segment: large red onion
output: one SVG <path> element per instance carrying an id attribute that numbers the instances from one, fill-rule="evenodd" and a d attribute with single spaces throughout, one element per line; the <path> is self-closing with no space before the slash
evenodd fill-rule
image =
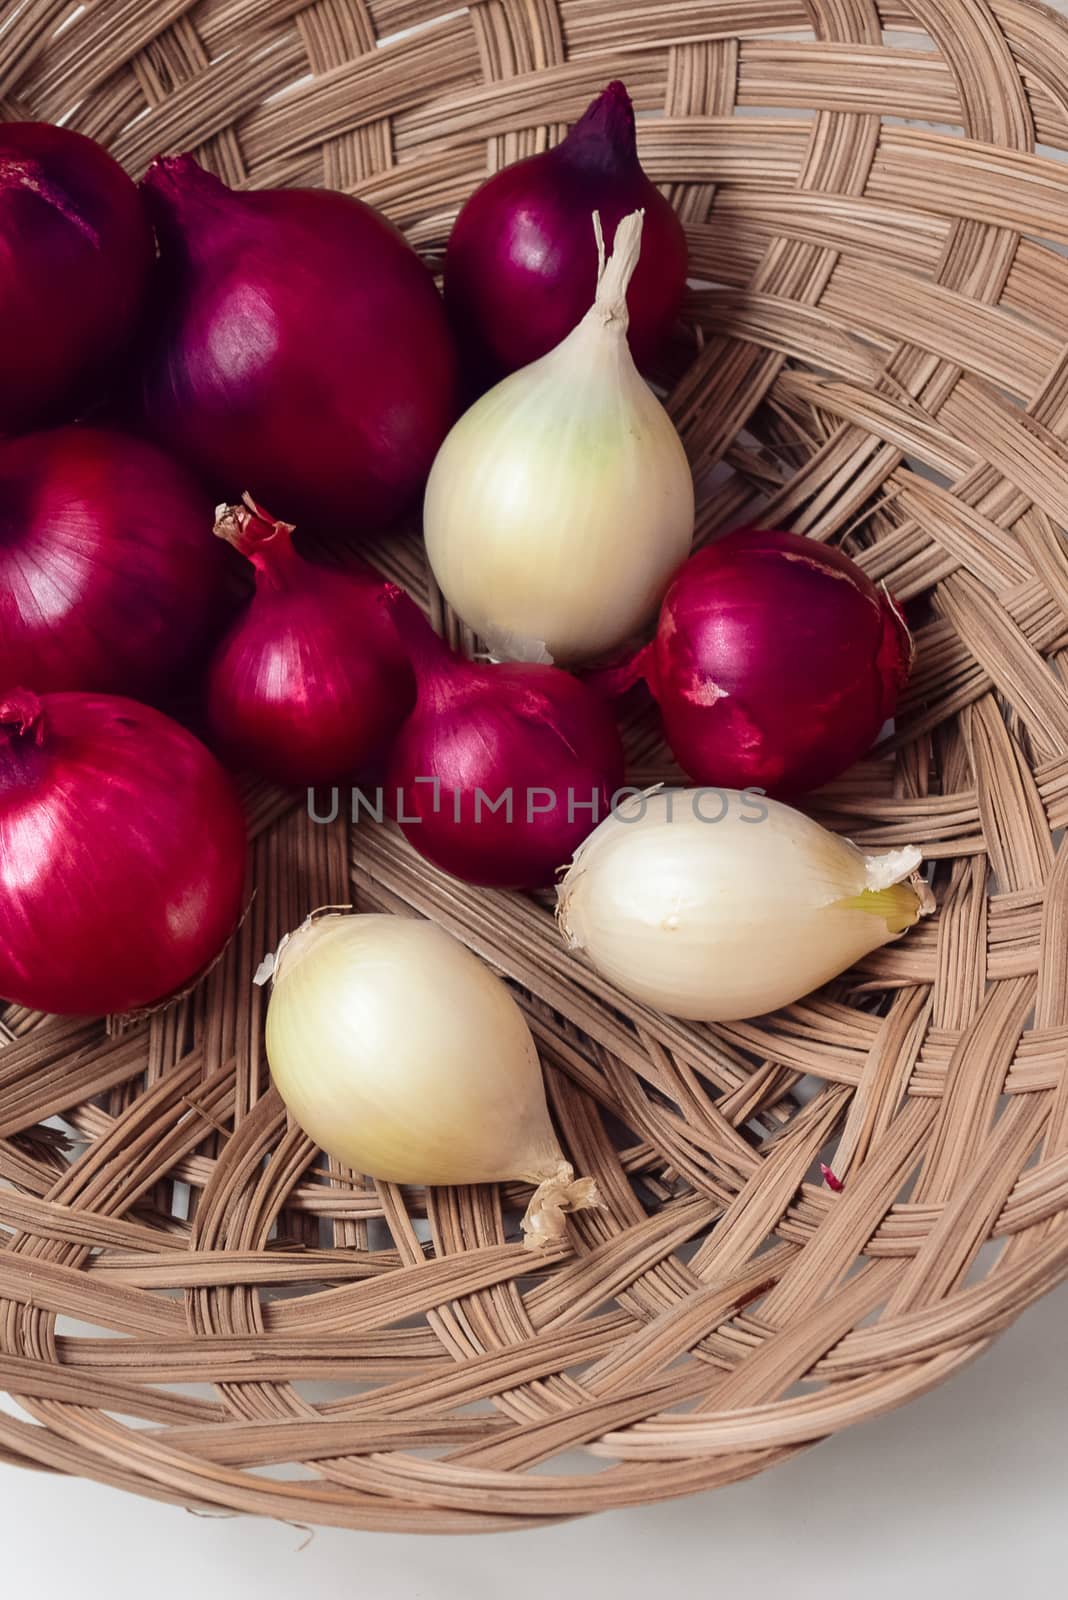
<path id="1" fill-rule="evenodd" d="M 249 560 L 257 573 L 254 596 L 217 649 L 206 679 L 207 719 L 214 739 L 230 759 L 282 784 L 315 785 L 355 772 L 383 748 L 414 704 L 412 668 L 382 601 L 383 582 L 364 567 L 333 572 L 303 559 L 292 545 L 292 524 L 276 522 L 248 496 L 245 504 L 222 512 L 215 529 Z"/>
<path id="2" fill-rule="evenodd" d="M 804 792 L 831 780 L 865 754 L 894 710 L 911 665 L 911 638 L 896 604 L 842 551 L 791 533 L 745 529 L 698 551 L 680 568 L 665 597 L 655 638 L 639 662 L 659 704 L 669 745 L 684 770 L 698 782 L 732 788 L 760 788 L 777 797 Z"/>
<path id="3" fill-rule="evenodd" d="M 112 158 L 90 138 L 46 123 L 0 123 L 0 431 L 12 431 L 73 414 L 114 369 L 136 326 L 154 253 L 151 227 L 135 185 Z"/>
<path id="4" fill-rule="evenodd" d="M 38 691 L 57 689 L 119 690 L 146 699 L 179 681 L 185 669 L 197 662 L 220 621 L 225 553 L 210 536 L 211 501 L 186 472 L 154 446 L 112 431 L 71 426 L 0 442 L 0 683 L 31 682 Z"/>
<path id="5" fill-rule="evenodd" d="M 193 980 L 218 955 L 240 915 L 245 869 L 245 826 L 237 797 L 220 765 L 194 737 L 161 713 L 122 697 L 64 693 L 41 696 L 19 689 L 0 694 L 0 996 L 30 1008 L 69 1014 L 124 1012 L 163 999 Z"/>
<path id="6" fill-rule="evenodd" d="M 538 664 L 478 664 L 453 653 L 431 628 L 412 601 L 394 586 L 388 586 L 390 609 L 414 666 L 417 685 L 416 708 L 400 731 L 392 751 L 387 786 L 406 837 L 424 857 L 466 882 L 503 888 L 545 887 L 609 810 L 623 780 L 624 763 L 620 737 L 608 707 L 592 690 L 560 669 Z"/>
<path id="7" fill-rule="evenodd" d="M 597 278 L 597 261 L 590 215 L 599 210 L 606 242 L 610 249 L 620 219 L 638 209 L 645 211 L 641 258 L 628 291 L 629 339 L 636 364 L 648 368 L 675 322 L 686 283 L 688 253 L 684 231 L 676 213 L 645 174 L 637 156 L 634 110 L 624 84 L 611 82 L 557 147 L 503 169 L 484 183 L 461 209 L 448 245 L 444 278 L 446 303 L 471 362 L 491 378 L 524 366 L 550 351 L 578 324 L 593 302 Z"/>
<path id="8" fill-rule="evenodd" d="M 160 239 L 159 334 L 147 352 L 142 395 L 148 420 L 158 436 L 196 465 L 229 500 L 249 486 L 280 514 L 292 520 L 373 528 L 389 522 L 417 498 L 457 407 L 456 353 L 432 275 L 396 230 L 371 208 L 348 196 L 324 190 L 233 191 L 186 155 L 155 160 L 142 183 Z"/>

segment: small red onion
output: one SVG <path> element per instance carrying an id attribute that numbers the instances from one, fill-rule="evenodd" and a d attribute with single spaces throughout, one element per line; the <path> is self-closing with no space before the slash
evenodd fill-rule
<path id="1" fill-rule="evenodd" d="M 112 371 L 134 334 L 155 252 L 150 224 L 135 185 L 103 148 L 83 135 L 45 123 L 0 123 L 0 431 L 12 431 L 73 415 Z"/>
<path id="2" fill-rule="evenodd" d="M 237 797 L 221 767 L 197 740 L 169 718 L 130 699 L 63 692 L 40 697 L 18 688 L 0 695 L 0 994 L 9 1001 L 48 1012 L 91 1015 L 132 1010 L 165 998 L 192 981 L 218 955 L 240 916 L 245 869 L 245 825 Z"/>
<path id="3" fill-rule="evenodd" d="M 223 497 L 234 499 L 248 486 L 289 519 L 370 529 L 389 522 L 416 500 L 458 405 L 455 353 L 445 313 L 431 274 L 395 229 L 371 208 L 348 196 L 325 190 L 232 191 L 188 155 L 155 160 L 142 183 L 160 238 L 160 329 L 147 355 L 142 389 L 147 419 L 158 436 L 202 471 Z"/>
<path id="4" fill-rule="evenodd" d="M 152 445 L 109 430 L 69 426 L 0 442 L 0 684 L 31 681 L 37 690 L 86 689 L 129 692 L 144 700 L 171 687 L 202 655 L 221 621 L 225 554 L 210 537 L 211 501 L 185 471 Z"/>
<path id="5" fill-rule="evenodd" d="M 775 796 L 798 794 L 828 782 L 864 755 L 894 711 L 911 666 L 911 639 L 897 605 L 842 551 L 789 532 L 746 530 L 728 536 L 694 554 L 678 572 L 665 597 L 655 638 L 639 661 L 661 711 L 667 740 L 682 768 L 698 782 L 737 789 L 760 788 Z"/>
<path id="6" fill-rule="evenodd" d="M 424 857 L 466 882 L 502 888 L 545 887 L 609 810 L 624 777 L 622 744 L 610 711 L 592 690 L 560 669 L 538 664 L 478 664 L 457 655 L 436 635 L 412 601 L 393 585 L 388 586 L 390 611 L 411 658 L 417 681 L 417 702 L 392 748 L 387 792 L 397 799 L 400 824 L 407 838 Z"/>
<path id="7" fill-rule="evenodd" d="M 549 352 L 578 324 L 593 302 L 597 278 L 597 259 L 591 229 L 591 213 L 599 210 L 606 243 L 610 250 L 619 220 L 638 209 L 645 211 L 641 258 L 628 290 L 629 340 L 636 364 L 647 368 L 671 331 L 680 307 L 687 276 L 687 243 L 679 217 L 642 170 L 637 153 L 634 111 L 624 84 L 611 82 L 557 147 L 503 169 L 480 187 L 461 210 L 448 245 L 444 278 L 446 302 L 465 349 L 476 366 L 492 378 L 521 367 Z"/>
<path id="8" fill-rule="evenodd" d="M 340 571 L 323 569 L 302 558 L 292 545 L 293 525 L 274 520 L 247 495 L 245 504 L 222 510 L 215 531 L 250 561 L 257 575 L 254 595 L 217 650 L 205 680 L 208 722 L 214 740 L 230 759 L 282 784 L 315 785 L 355 772 L 382 749 L 414 704 L 414 686 L 410 664 L 382 601 L 383 582 L 363 566 Z"/>

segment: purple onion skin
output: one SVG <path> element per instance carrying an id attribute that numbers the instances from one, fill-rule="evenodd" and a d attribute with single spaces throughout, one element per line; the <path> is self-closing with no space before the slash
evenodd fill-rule
<path id="1" fill-rule="evenodd" d="M 249 769 L 285 786 L 315 785 L 358 774 L 384 750 L 414 703 L 414 681 L 408 658 L 382 601 L 384 585 L 369 569 L 328 570 L 303 559 L 294 548 L 289 525 L 273 523 L 265 512 L 248 517 L 239 512 L 243 530 L 231 536 L 235 547 L 252 563 L 256 573 L 255 592 L 218 647 L 206 676 L 205 695 L 210 741 L 231 764 Z"/>
<path id="2" fill-rule="evenodd" d="M 491 380 L 544 356 L 567 336 L 593 305 L 597 276 L 597 257 L 591 214 L 598 209 L 609 251 L 620 219 L 637 209 L 645 208 L 641 257 L 628 293 L 630 349 L 639 368 L 649 369 L 676 322 L 686 283 L 688 256 L 684 230 L 678 216 L 642 170 L 637 154 L 633 108 L 624 84 L 614 81 L 602 92 L 558 147 L 505 168 L 482 185 L 462 208 L 449 241 L 444 272 L 445 299 L 464 352 L 474 370 Z"/>
<path id="3" fill-rule="evenodd" d="M 0 994 L 9 1001 L 47 1012 L 82 1015 L 124 1012 L 161 1001 L 195 979 L 217 956 L 236 925 L 242 906 L 246 859 L 246 828 L 238 797 L 220 765 L 192 735 L 162 713 L 126 698 L 82 693 L 35 694 L 0 687 Z"/>
<path id="4" fill-rule="evenodd" d="M 786 799 L 830 782 L 867 752 L 894 711 L 912 665 L 912 640 L 896 606 L 843 551 L 788 532 L 741 530 L 699 551 L 678 572 L 663 601 L 656 636 L 641 657 L 645 676 L 659 704 L 668 743 L 683 769 L 698 783 L 735 788 L 756 787 Z"/>
<path id="5" fill-rule="evenodd" d="M 397 807 L 402 830 L 415 849 L 429 861 L 467 883 L 510 890 L 547 887 L 593 828 L 606 817 L 624 778 L 624 751 L 610 708 L 590 688 L 560 669 L 540 664 L 479 664 L 450 651 L 406 596 L 391 586 L 391 610 L 416 672 L 417 701 L 392 746 L 386 791 Z M 508 791 L 513 797 L 511 821 L 505 808 L 489 810 Z"/>
<path id="6" fill-rule="evenodd" d="M 45 123 L 0 123 L 0 432 L 13 432 L 74 416 L 117 372 L 136 329 L 155 252 L 151 227 L 136 186 L 100 145 L 85 136 Z"/>
<path id="7" fill-rule="evenodd" d="M 201 662 L 226 618 L 226 550 L 211 534 L 211 498 L 180 465 L 149 443 L 109 430 L 69 425 L 0 442 L 0 683 L 30 682 L 39 690 L 114 690 L 150 700 L 170 691 Z"/>
<path id="8" fill-rule="evenodd" d="M 455 346 L 432 275 L 395 229 L 370 207 L 337 192 L 304 190 L 232 191 L 186 155 L 154 161 L 142 184 L 160 238 L 159 334 L 146 351 L 142 388 L 144 412 L 150 429 L 200 470 L 220 498 L 233 500 L 248 487 L 285 520 L 351 533 L 387 526 L 416 501 L 459 404 Z"/>

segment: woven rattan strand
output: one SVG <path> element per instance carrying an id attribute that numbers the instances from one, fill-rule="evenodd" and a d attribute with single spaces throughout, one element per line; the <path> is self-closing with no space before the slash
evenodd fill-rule
<path id="1" fill-rule="evenodd" d="M 939 915 L 825 991 L 773 1017 L 727 1028 L 684 1025 L 629 1006 L 562 950 L 544 904 L 465 888 L 428 868 L 387 827 L 314 824 L 294 800 L 260 787 L 248 792 L 257 898 L 234 946 L 195 994 L 149 1019 L 122 1027 L 5 1012 L 0 1066 L 0 1378 L 22 1415 L 0 1414 L 0 1460 L 92 1478 L 185 1504 L 361 1528 L 440 1531 L 505 1529 L 727 1484 L 927 1390 L 980 1354 L 994 1335 L 1068 1270 L 1068 848 L 1055 849 L 1068 807 L 1068 171 L 1046 152 L 1068 149 L 1068 27 L 1029 0 L 490 0 L 460 11 L 432 0 L 14 0 L 0 23 L 0 107 L 6 116 L 60 119 L 105 141 L 135 175 L 157 151 L 189 148 L 234 185 L 336 185 L 383 207 L 429 257 L 439 257 L 459 203 L 490 170 L 548 145 L 611 77 L 624 77 L 639 108 L 642 157 L 686 219 L 697 282 L 661 376 L 698 477 L 702 538 L 763 502 L 765 516 L 844 545 L 919 613 L 917 670 L 893 741 L 814 801 L 819 816 L 869 846 L 918 841 L 935 861 Z M 310 906 L 354 902 L 437 919 L 509 978 L 537 1033 L 560 1135 L 579 1170 L 596 1175 L 606 1207 L 574 1219 L 571 1248 L 536 1265 L 515 1240 L 521 1190 L 406 1192 L 322 1163 L 268 1088 L 255 962 Z M 443 620 L 413 534 L 373 553 Z M 640 717 L 628 731 L 636 782 L 671 775 L 653 723 Z"/>

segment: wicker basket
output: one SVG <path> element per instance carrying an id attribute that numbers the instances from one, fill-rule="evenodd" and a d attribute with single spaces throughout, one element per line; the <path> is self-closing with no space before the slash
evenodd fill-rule
<path id="1" fill-rule="evenodd" d="M 0 1027 L 0 1377 L 23 1416 L 0 1415 L 0 1459 L 99 1479 L 159 1499 L 346 1526 L 429 1531 L 502 1529 L 671 1496 L 740 1479 L 928 1389 L 969 1362 L 1024 1307 L 1068 1272 L 1068 848 L 1054 849 L 1068 814 L 1068 559 L 1068 170 L 1035 147 L 1068 148 L 1068 27 L 1024 0 L 487 0 L 459 14 L 444 0 L 24 0 L 0 24 L 0 102 L 6 115 L 62 118 L 103 140 L 137 174 L 160 149 L 190 148 L 235 185 L 339 185 L 384 208 L 427 253 L 440 252 L 459 203 L 490 169 L 547 146 L 610 77 L 624 77 L 639 108 L 642 156 L 686 219 L 698 279 L 664 380 L 702 486 L 699 533 L 721 529 L 759 495 L 769 517 L 845 545 L 921 613 L 918 666 L 895 740 L 816 800 L 820 816 L 870 846 L 919 841 L 935 861 L 940 915 L 823 992 L 773 1017 L 729 1028 L 685 1025 L 628 1005 L 562 949 L 546 908 L 530 899 L 466 889 L 423 864 L 388 827 L 319 826 L 277 791 L 249 793 L 257 899 L 227 958 L 189 999 L 124 1029 L 8 1011 Z M 596 1175 L 607 1206 L 574 1219 L 570 1248 L 535 1265 L 514 1239 L 521 1190 L 403 1191 L 324 1164 L 286 1117 L 265 1076 L 255 962 L 309 906 L 355 901 L 436 918 L 513 981 L 539 1041 L 560 1133 L 579 1169 Z M 376 550 L 380 563 L 434 608 L 416 535 Z M 651 719 L 628 730 L 637 781 L 670 772 Z"/>

